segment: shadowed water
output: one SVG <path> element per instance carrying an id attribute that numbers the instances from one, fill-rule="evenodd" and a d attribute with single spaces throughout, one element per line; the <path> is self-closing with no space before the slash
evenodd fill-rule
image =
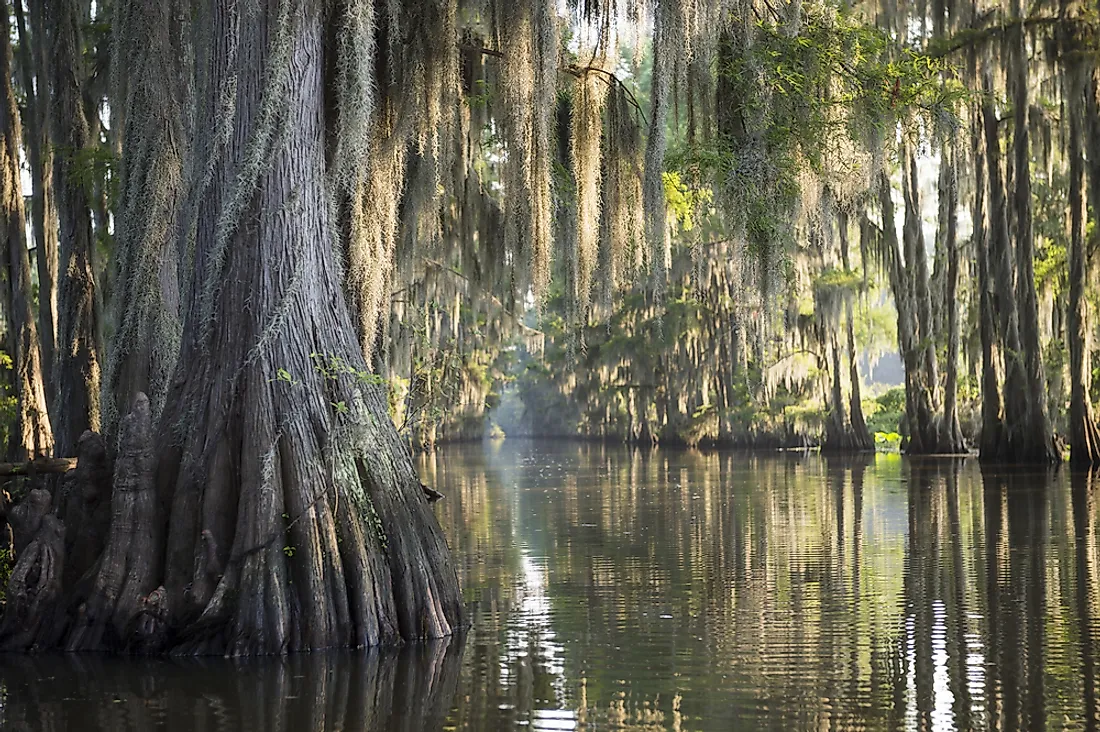
<path id="1" fill-rule="evenodd" d="M 0 730 L 106 730 L 629 729 L 633 730 L 1096 729 L 1100 567 L 1096 503 L 1100 486 L 1084 473 L 983 472 L 973 460 L 912 460 L 883 455 L 855 459 L 638 450 L 566 443 L 508 442 L 449 448 L 420 458 L 421 475 L 448 497 L 436 507 L 452 547 L 474 625 L 465 638 L 395 651 L 320 654 L 286 659 L 173 661 L 0 657 Z"/>

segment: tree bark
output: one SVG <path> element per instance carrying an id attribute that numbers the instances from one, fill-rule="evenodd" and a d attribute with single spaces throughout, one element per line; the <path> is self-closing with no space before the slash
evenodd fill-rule
<path id="1" fill-rule="evenodd" d="M 945 145 L 941 157 L 942 172 L 940 195 L 946 200 L 939 210 L 946 215 L 943 244 L 946 256 L 946 279 L 944 285 L 946 307 L 947 353 L 942 442 L 942 452 L 963 453 L 966 449 L 957 413 L 959 334 L 957 292 L 959 268 L 957 232 L 958 186 L 957 174 L 956 145 L 951 141 Z"/>
<path id="2" fill-rule="evenodd" d="M 45 384 L 52 385 L 57 330 L 58 222 L 53 190 L 53 155 L 49 132 L 50 121 L 48 84 L 47 45 L 43 3 L 31 2 L 32 33 L 28 33 L 21 0 L 17 0 L 14 5 L 19 35 L 20 61 L 27 113 L 25 119 L 26 142 L 32 185 L 32 220 L 35 240 L 36 266 L 39 283 L 38 308 L 38 327 Z M 52 394 L 46 394 L 52 407 Z"/>
<path id="3" fill-rule="evenodd" d="M 1000 314 L 1000 338 L 1004 349 L 1003 428 L 999 444 L 986 446 L 981 455 L 983 461 L 1051 464 L 1057 459 L 1046 413 L 1044 390 L 1034 391 L 1034 380 L 1029 377 L 1031 356 L 1026 354 L 1021 335 L 1021 312 L 1029 311 L 1036 321 L 1028 340 L 1034 341 L 1038 338 L 1031 253 L 1029 183 L 1017 182 L 1016 196 L 1018 205 L 1021 185 L 1028 189 L 1027 235 L 1017 237 L 1017 245 L 1028 249 L 1027 261 L 1017 252 L 1017 265 L 1026 269 L 1018 272 L 1012 259 L 1006 189 L 1001 161 L 999 122 L 994 105 L 992 75 L 988 59 L 983 74 L 983 92 L 982 113 L 985 136 L 990 206 L 989 247 L 990 273 L 996 292 L 995 308 Z M 1016 171 L 1017 178 L 1027 178 L 1027 150 L 1023 149 L 1024 169 Z M 1029 302 L 1017 303 L 1018 293 L 1026 295 L 1029 290 L 1032 296 Z M 1016 143 L 1026 143 L 1026 131 Z M 1028 280 L 1018 286 L 1016 279 Z"/>
<path id="4" fill-rule="evenodd" d="M 979 326 L 982 356 L 981 364 L 982 372 L 982 427 L 979 449 L 981 455 L 991 456 L 996 454 L 1003 443 L 1002 407 L 996 355 L 997 341 L 997 326 L 994 311 L 995 292 L 992 279 L 985 207 L 986 178 L 985 173 L 986 156 L 982 144 L 981 110 L 974 108 L 973 115 L 971 138 L 974 173 L 973 241 L 977 259 L 979 300 Z"/>
<path id="5" fill-rule="evenodd" d="M 885 171 L 880 174 L 878 190 L 879 205 L 882 215 L 882 251 L 894 295 L 898 326 L 898 340 L 905 372 L 906 408 L 906 451 L 912 454 L 929 454 L 939 451 L 936 424 L 937 417 L 932 392 L 928 385 L 927 375 L 928 359 L 923 351 L 914 272 L 917 263 L 916 242 L 912 232 L 913 223 L 909 219 L 915 215 L 908 212 L 914 204 L 906 192 L 906 252 L 903 264 L 896 228 L 894 204 L 891 195 L 891 182 Z M 910 173 L 903 169 L 903 181 Z M 904 168 L 908 168 L 907 159 L 904 155 Z"/>
<path id="6" fill-rule="evenodd" d="M 917 402 L 914 412 L 916 423 L 910 425 L 911 433 L 920 435 L 919 443 L 911 445 L 910 453 L 936 453 L 946 451 L 938 410 L 939 373 L 936 352 L 936 334 L 933 328 L 932 306 L 917 173 L 915 152 L 903 146 L 903 192 L 905 203 L 903 238 L 906 264 L 905 268 L 916 325 L 913 346 L 916 350 L 917 375 L 913 382 L 917 395 Z"/>
<path id="7" fill-rule="evenodd" d="M 29 257 L 26 243 L 24 205 L 20 175 L 19 156 L 22 133 L 19 114 L 12 82 L 12 51 L 10 43 L 9 13 L 5 2 L 0 24 L 0 157 L 0 228 L 6 240 L 6 255 L 9 276 L 11 325 L 13 330 L 15 391 L 18 398 L 17 459 L 45 456 L 52 453 L 53 441 L 45 394 L 43 367 L 37 328 L 31 305 L 31 278 Z"/>
<path id="8" fill-rule="evenodd" d="M 91 144 L 81 88 L 84 75 L 80 34 L 82 19 L 77 0 L 52 0 L 50 14 L 53 23 L 52 88 L 51 108 L 55 143 L 58 149 L 54 173 L 58 188 L 58 205 L 60 224 L 59 248 L 61 275 L 58 290 L 58 328 L 57 357 L 54 376 L 58 409 L 55 416 L 56 451 L 59 456 L 71 456 L 83 431 L 99 429 L 99 402 L 100 374 L 98 337 L 99 315 L 96 302 L 92 229 L 87 190 L 81 165 L 87 166 L 87 152 Z"/>
<path id="9" fill-rule="evenodd" d="M 1062 459 L 1055 445 L 1048 413 L 1046 383 L 1038 318 L 1038 301 L 1034 278 L 1034 242 L 1030 167 L 1028 59 L 1023 27 L 1017 26 L 1010 31 L 1009 54 L 1012 99 L 1014 115 L 1013 154 L 1015 162 L 1014 208 L 1016 216 L 1016 258 L 1017 262 L 1016 303 L 1019 310 L 1020 331 L 1027 388 L 1026 419 L 1019 434 L 1017 455 L 1026 462 L 1055 463 Z M 1014 5 L 1020 6 L 1019 0 L 1014 0 Z"/>
<path id="10" fill-rule="evenodd" d="M 850 385 L 849 410 L 849 419 L 856 444 L 860 450 L 869 451 L 874 449 L 874 439 L 868 430 L 862 408 L 861 381 L 858 365 L 858 357 L 854 334 L 854 316 L 852 303 L 850 298 L 845 304 L 846 330 Z M 849 219 L 847 213 L 841 212 L 838 216 L 838 223 L 842 265 L 846 271 L 851 271 L 849 247 Z"/>
<path id="11" fill-rule="evenodd" d="M 1082 136 L 1085 113 L 1083 80 L 1080 66 L 1067 71 L 1067 108 L 1069 119 L 1069 194 L 1071 233 L 1070 242 L 1068 329 L 1071 391 L 1069 423 L 1070 443 L 1070 462 L 1075 465 L 1087 465 L 1100 462 L 1100 431 L 1097 427 L 1089 395 L 1090 380 L 1086 290 L 1088 278 L 1087 256 L 1085 249 L 1085 217 L 1084 154 Z"/>
<path id="12" fill-rule="evenodd" d="M 149 395 L 154 423 L 161 413 L 180 343 L 180 298 L 177 269 L 181 211 L 185 194 L 184 157 L 187 141 L 184 120 L 188 89 L 183 64 L 189 54 L 181 22 L 182 10 L 178 2 L 118 3 L 114 24 L 116 83 L 113 93 L 115 105 L 128 113 L 115 115 L 124 124 L 118 216 L 115 238 L 116 273 L 110 311 L 114 334 L 106 358 L 103 401 L 104 432 L 112 434 L 120 411 L 132 403 L 138 392 Z"/>
<path id="13" fill-rule="evenodd" d="M 94 439 L 89 432 L 58 516 L 49 513 L 15 567 L 16 596 L 29 598 L 4 618 L 3 647 L 242 655 L 364 645 L 448 635 L 464 623 L 464 610 L 451 557 L 407 449 L 388 417 L 385 395 L 369 376 L 342 291 L 326 161 L 325 23 L 343 21 L 324 16 L 319 4 L 269 0 L 245 21 L 232 0 L 209 0 L 195 15 L 206 25 L 194 37 L 215 39 L 207 54 L 196 128 L 211 134 L 224 127 L 230 144 L 200 146 L 214 153 L 201 185 L 181 353 L 158 428 L 145 395 L 138 393 L 129 416 L 121 421 L 118 455 L 106 486 Z M 64 572 L 36 571 L 46 560 Z M 100 527 L 104 506 L 110 506 L 109 526 Z M 60 549 L 52 538 L 59 529 L 66 539 Z"/>

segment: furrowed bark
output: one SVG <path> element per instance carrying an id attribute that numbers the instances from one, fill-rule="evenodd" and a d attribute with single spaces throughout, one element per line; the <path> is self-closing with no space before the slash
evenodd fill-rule
<path id="1" fill-rule="evenodd" d="M 54 376 L 57 406 L 54 428 L 57 454 L 64 457 L 73 454 L 78 439 L 85 430 L 99 430 L 99 348 L 97 343 L 99 314 L 96 303 L 91 215 L 88 204 L 89 193 L 81 176 L 81 166 L 89 163 L 84 158 L 91 146 L 82 93 L 83 67 L 80 34 L 81 22 L 80 3 L 75 0 L 52 0 L 50 7 L 53 48 L 51 71 L 52 87 L 51 109 L 56 152 L 54 173 L 57 185 L 60 224 L 59 251 L 61 269 L 58 290 L 58 324 L 57 357 Z"/>
<path id="2" fill-rule="evenodd" d="M 53 437 L 46 402 L 43 367 L 37 328 L 31 305 L 32 294 L 30 264 L 26 241 L 24 207 L 20 175 L 19 156 L 22 133 L 18 108 L 11 80 L 12 63 L 9 18 L 5 2 L 0 23 L 0 140 L 0 229 L 5 236 L 10 286 L 10 308 L 14 345 L 14 377 L 18 401 L 17 460 L 50 455 L 53 449 Z"/>
<path id="3" fill-rule="evenodd" d="M 1019 24 L 1009 32 L 1009 71 L 1014 117 L 1013 147 L 1015 186 L 1013 206 L 1016 217 L 1016 305 L 1019 310 L 1020 338 L 1028 397 L 1024 401 L 1026 410 L 1024 422 L 1017 427 L 1010 426 L 1010 432 L 1017 431 L 1015 455 L 1023 462 L 1056 463 L 1062 459 L 1055 445 L 1047 408 L 1046 383 L 1038 318 L 1038 301 L 1034 277 L 1034 238 L 1032 214 L 1029 125 L 1029 62 L 1023 28 Z M 1013 0 L 1016 17 L 1022 17 L 1021 0 Z"/>
<path id="4" fill-rule="evenodd" d="M 269 3 L 257 23 L 241 23 L 230 2 L 212 2 L 213 37 L 228 40 L 215 50 L 204 114 L 213 128 L 223 86 L 231 81 L 236 90 L 233 136 L 248 143 L 230 148 L 219 160 L 199 211 L 192 293 L 180 362 L 162 423 L 166 438 L 180 446 L 162 460 L 160 492 L 170 508 L 165 573 L 169 624 L 181 628 L 177 651 L 189 653 L 273 653 L 341 645 L 371 645 L 392 639 L 443 636 L 461 625 L 462 611 L 456 580 L 440 530 L 413 471 L 410 455 L 389 421 L 382 392 L 361 377 L 367 370 L 341 290 L 325 186 L 322 51 L 322 20 L 316 8 L 289 9 L 285 3 Z"/>
<path id="5" fill-rule="evenodd" d="M 36 269 L 39 281 L 38 326 L 45 384 L 53 384 L 53 365 L 55 360 L 58 252 L 58 222 L 53 190 L 53 155 L 49 132 L 50 121 L 48 83 L 48 58 L 43 2 L 30 3 L 33 32 L 29 33 L 21 0 L 13 2 L 18 30 L 22 84 L 26 100 L 25 143 L 28 155 L 32 185 L 32 217 L 36 256 Z"/>
<path id="6" fill-rule="evenodd" d="M 1080 67 L 1068 71 L 1067 90 L 1069 117 L 1069 160 L 1070 252 L 1068 326 L 1071 390 L 1069 423 L 1070 441 L 1070 462 L 1075 465 L 1087 465 L 1100 462 L 1100 431 L 1096 423 L 1089 395 L 1090 378 L 1086 288 L 1088 280 L 1088 270 L 1085 246 L 1085 217 L 1084 152 L 1082 143 L 1084 115 L 1083 103 L 1084 89 Z"/>
<path id="7" fill-rule="evenodd" d="M 103 401 L 104 431 L 111 435 L 120 415 L 140 392 L 149 396 L 154 423 L 160 415 L 179 348 L 180 334 L 180 297 L 177 270 L 180 217 L 185 191 L 183 163 L 187 138 L 183 124 L 188 88 L 183 67 L 186 54 L 180 7 L 176 2 L 120 2 L 116 8 L 115 97 L 128 113 L 121 115 L 124 154 L 121 160 L 120 202 L 115 239 L 116 275 L 110 311 L 115 331 L 106 359 Z"/>
<path id="8" fill-rule="evenodd" d="M 959 331 L 957 299 L 959 268 L 957 229 L 958 189 L 956 153 L 955 143 L 949 143 L 942 152 L 941 165 L 944 169 L 941 194 L 946 200 L 940 211 L 946 215 L 943 244 L 947 260 L 945 285 L 946 307 L 947 360 L 945 367 L 946 374 L 941 452 L 960 453 L 967 449 L 958 418 L 957 409 L 959 343 Z"/>
<path id="9" fill-rule="evenodd" d="M 464 611 L 448 549 L 404 444 L 388 417 L 385 393 L 370 377 L 342 291 L 326 159 L 325 20 L 320 4 L 267 0 L 245 19 L 234 0 L 209 0 L 197 13 L 215 45 L 205 49 L 197 129 L 216 137 L 203 143 L 205 176 L 195 182 L 196 221 L 181 350 L 159 425 L 154 426 L 150 402 L 140 392 L 120 425 L 118 453 L 112 465 L 100 439 L 86 432 L 76 469 L 66 476 L 63 491 L 38 520 L 38 529 L 16 567 L 22 599 L 6 617 L 3 641 L 10 648 L 60 648 L 151 653 L 252 655 L 445 636 L 462 627 Z M 162 160 L 172 153 L 162 145 L 152 157 Z M 147 250 L 155 239 L 145 236 L 136 245 Z"/>

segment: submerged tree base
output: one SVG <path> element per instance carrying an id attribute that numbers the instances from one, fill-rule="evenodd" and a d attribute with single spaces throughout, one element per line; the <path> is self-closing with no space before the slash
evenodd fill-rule
<path id="1" fill-rule="evenodd" d="M 196 567 L 192 581 L 176 592 L 166 568 L 170 507 L 158 494 L 158 471 L 174 461 L 156 458 L 148 398 L 139 394 L 132 412 L 121 421 L 118 452 L 112 459 L 99 436 L 89 432 L 80 439 L 78 467 L 55 483 L 54 492 L 37 487 L 11 512 L 16 559 L 7 590 L 7 603 L 0 629 L 0 649 L 8 651 L 101 651 L 132 654 L 239 655 L 282 653 L 331 647 L 365 647 L 411 639 L 446 636 L 464 626 L 464 612 L 448 550 L 405 453 L 385 456 L 387 445 L 375 445 L 379 464 L 389 462 L 389 475 L 380 473 L 373 459 L 356 461 L 358 478 L 366 488 L 371 515 L 359 514 L 354 501 L 337 490 L 321 492 L 298 516 L 299 528 L 275 516 L 278 531 L 243 548 L 241 530 L 230 532 L 232 549 L 219 547 L 213 531 L 201 528 L 190 563 Z M 292 537 L 324 529 L 316 514 L 328 515 L 331 543 L 297 547 Z M 246 518 L 243 496 L 240 505 L 226 506 L 226 512 L 241 512 L 238 529 L 260 520 Z M 256 514 L 279 506 L 270 484 Z M 202 492 L 217 490 L 218 480 L 209 480 Z M 283 482 L 293 473 L 284 465 Z"/>

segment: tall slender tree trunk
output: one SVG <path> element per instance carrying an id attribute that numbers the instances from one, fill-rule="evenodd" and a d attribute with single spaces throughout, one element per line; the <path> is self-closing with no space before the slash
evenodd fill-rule
<path id="1" fill-rule="evenodd" d="M 1017 263 L 1016 302 L 1019 311 L 1020 331 L 1027 387 L 1026 418 L 1016 454 L 1028 462 L 1057 462 L 1061 459 L 1054 442 L 1047 406 L 1046 382 L 1038 318 L 1038 301 L 1034 278 L 1034 243 L 1030 164 L 1028 59 L 1023 24 L 1016 24 L 1011 31 L 1009 59 L 1014 117 L 1013 156 L 1015 163 L 1014 209 L 1016 216 L 1016 259 Z M 1023 16 L 1020 1 L 1014 0 L 1018 18 Z"/>
<path id="2" fill-rule="evenodd" d="M 31 305 L 31 283 L 30 264 L 26 241 L 24 205 L 20 173 L 19 156 L 22 134 L 18 108 L 12 83 L 12 51 L 10 43 L 10 17 L 6 1 L 0 16 L 0 218 L 5 239 L 10 291 L 12 338 L 14 345 L 15 383 L 19 406 L 18 419 L 18 438 L 20 458 L 52 455 L 53 438 L 47 409 L 37 328 Z"/>
<path id="3" fill-rule="evenodd" d="M 845 301 L 845 312 L 848 364 L 850 385 L 849 406 L 849 420 L 856 449 L 868 451 L 874 449 L 874 440 L 867 427 L 862 408 L 861 381 L 858 365 L 858 356 L 854 334 L 854 310 L 851 297 Z M 847 271 L 851 272 L 851 265 L 849 247 L 849 216 L 842 211 L 837 214 L 842 267 Z"/>
<path id="4" fill-rule="evenodd" d="M 943 450 L 952 453 L 964 452 L 966 448 L 958 418 L 957 409 L 959 344 L 960 339 L 958 317 L 957 296 L 959 267 L 957 233 L 958 190 L 956 148 L 953 141 L 944 146 L 941 159 L 945 186 L 941 186 L 940 194 L 945 200 L 945 205 L 941 207 L 941 212 L 946 214 L 943 244 L 946 256 L 946 279 L 944 285 L 946 304 L 947 355 L 942 442 Z"/>
<path id="5" fill-rule="evenodd" d="M 974 171 L 973 241 L 977 260 L 979 300 L 979 326 L 982 356 L 981 362 L 982 396 L 982 428 L 979 450 L 982 455 L 995 455 L 1003 442 L 1000 386 L 996 358 L 997 327 L 994 312 L 995 291 L 992 279 L 985 207 L 985 164 L 986 156 L 982 144 L 981 111 L 974 107 L 971 135 L 972 154 Z"/>
<path id="6" fill-rule="evenodd" d="M 889 175 L 884 171 L 879 175 L 878 199 L 882 222 L 882 241 L 880 245 L 895 302 L 897 317 L 898 342 L 904 368 L 906 401 L 905 423 L 906 449 L 916 454 L 932 452 L 931 446 L 926 446 L 924 431 L 917 427 L 922 421 L 918 414 L 929 415 L 933 413 L 927 398 L 927 390 L 921 388 L 919 373 L 918 333 L 915 307 L 908 281 L 908 274 L 903 263 L 896 227 L 895 212 Z"/>
<path id="7" fill-rule="evenodd" d="M 56 149 L 54 176 L 57 182 L 60 227 L 59 248 L 61 270 L 58 291 L 58 339 L 54 378 L 58 408 L 55 417 L 56 450 L 61 457 L 75 454 L 78 439 L 85 430 L 98 430 L 100 425 L 99 403 L 100 373 L 98 336 L 99 314 L 96 302 L 92 226 L 88 192 L 81 166 L 89 164 L 85 154 L 91 144 L 81 88 L 84 72 L 80 31 L 83 21 L 78 0 L 52 0 L 50 10 L 53 32 L 51 111 Z"/>
<path id="8" fill-rule="evenodd" d="M 1089 395 L 1090 380 L 1087 305 L 1085 292 L 1088 278 L 1087 256 L 1085 249 L 1085 204 L 1083 132 L 1082 127 L 1085 122 L 1083 75 L 1079 65 L 1067 71 L 1067 108 L 1069 119 L 1069 193 L 1071 232 L 1070 249 L 1068 327 L 1071 390 L 1069 435 L 1070 439 L 1070 462 L 1076 465 L 1086 465 L 1100 462 L 1100 431 L 1097 427 Z"/>
<path id="9" fill-rule="evenodd" d="M 939 404 L 939 377 L 936 353 L 936 334 L 933 327 L 933 313 L 926 251 L 915 153 L 907 147 L 903 151 L 903 190 L 905 202 L 903 237 L 909 285 L 915 306 L 917 327 L 915 344 L 919 354 L 919 387 L 922 392 L 917 415 L 920 423 L 913 428 L 921 431 L 925 452 L 943 452 L 940 426 L 937 412 Z"/>
<path id="10" fill-rule="evenodd" d="M 53 369 L 57 328 L 58 222 L 53 190 L 53 155 L 49 132 L 50 120 L 49 107 L 47 41 L 43 2 L 31 2 L 32 32 L 28 31 L 21 0 L 15 0 L 14 5 L 19 37 L 20 63 L 27 111 L 25 133 L 32 188 L 32 218 L 39 285 L 38 306 L 38 331 L 40 336 L 44 377 L 46 385 L 53 384 Z"/>

